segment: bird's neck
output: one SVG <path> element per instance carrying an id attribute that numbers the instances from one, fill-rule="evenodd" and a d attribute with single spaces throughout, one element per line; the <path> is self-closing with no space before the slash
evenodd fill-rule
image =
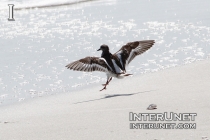
<path id="1" fill-rule="evenodd" d="M 105 50 L 107 51 L 103 51 L 101 57 L 105 57 L 103 58 L 107 57 L 110 57 L 112 54 L 108 51 L 110 50 Z"/>

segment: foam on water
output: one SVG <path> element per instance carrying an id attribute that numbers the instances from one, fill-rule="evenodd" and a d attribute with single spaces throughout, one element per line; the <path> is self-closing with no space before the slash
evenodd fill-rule
<path id="1" fill-rule="evenodd" d="M 60 1 L 56 0 L 43 0 L 39 1 L 35 0 L 2 0 L 0 3 L 0 10 L 3 9 L 8 9 L 8 4 L 13 4 L 16 6 L 13 8 L 20 9 L 29 8 L 42 7 L 57 6 L 61 5 L 65 5 L 77 3 L 82 2 L 89 1 L 91 0 L 58 0 Z"/>

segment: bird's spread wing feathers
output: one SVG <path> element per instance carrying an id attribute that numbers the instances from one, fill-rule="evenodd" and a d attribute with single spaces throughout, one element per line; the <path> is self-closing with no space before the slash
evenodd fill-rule
<path id="1" fill-rule="evenodd" d="M 79 71 L 83 71 L 87 72 L 98 71 L 105 72 L 109 71 L 109 68 L 105 60 L 105 59 L 97 57 L 88 57 L 81 59 L 73 62 L 65 66 L 69 69 Z"/>
<path id="2" fill-rule="evenodd" d="M 117 56 L 120 60 L 121 64 L 123 64 L 123 67 L 127 66 L 136 56 L 141 54 L 143 53 L 152 47 L 155 42 L 154 40 L 143 40 L 145 41 L 140 41 L 130 42 L 123 46 L 122 47 L 122 48 L 113 55 Z"/>

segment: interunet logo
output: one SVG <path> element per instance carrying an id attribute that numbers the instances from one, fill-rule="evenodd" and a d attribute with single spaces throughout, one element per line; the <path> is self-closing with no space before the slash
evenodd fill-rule
<path id="1" fill-rule="evenodd" d="M 135 123 L 130 123 L 130 129 L 196 129 L 196 123 L 190 123 L 190 121 L 195 121 L 195 117 L 197 116 L 197 113 L 176 113 L 172 112 L 168 113 L 167 112 L 161 113 L 136 113 L 130 112 L 129 115 L 129 121 L 135 122 Z M 148 121 L 157 122 L 158 120 L 158 123 L 143 123 L 143 121 Z M 182 122 L 180 123 L 175 123 L 177 122 Z M 137 121 L 139 122 L 136 123 L 136 121 Z M 166 122 L 163 122 L 164 121 Z"/>

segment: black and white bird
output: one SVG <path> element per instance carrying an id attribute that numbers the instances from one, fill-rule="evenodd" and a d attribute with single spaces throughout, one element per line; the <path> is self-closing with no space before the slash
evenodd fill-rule
<path id="1" fill-rule="evenodd" d="M 100 48 L 96 51 L 102 51 L 102 53 L 101 57 L 89 57 L 89 56 L 79 60 L 73 62 L 65 66 L 67 67 L 67 68 L 72 70 L 90 72 L 94 71 L 98 71 L 105 72 L 107 76 L 107 82 L 101 85 L 105 86 L 100 91 L 104 90 L 109 83 L 112 79 L 112 77 L 118 78 L 120 79 L 133 74 L 130 74 L 126 73 L 126 68 L 135 57 L 143 53 L 152 47 L 155 42 L 154 40 L 144 40 L 142 41 L 138 41 L 130 42 L 125 45 L 118 51 L 114 54 L 109 53 L 109 47 L 106 45 L 101 45 Z"/>

